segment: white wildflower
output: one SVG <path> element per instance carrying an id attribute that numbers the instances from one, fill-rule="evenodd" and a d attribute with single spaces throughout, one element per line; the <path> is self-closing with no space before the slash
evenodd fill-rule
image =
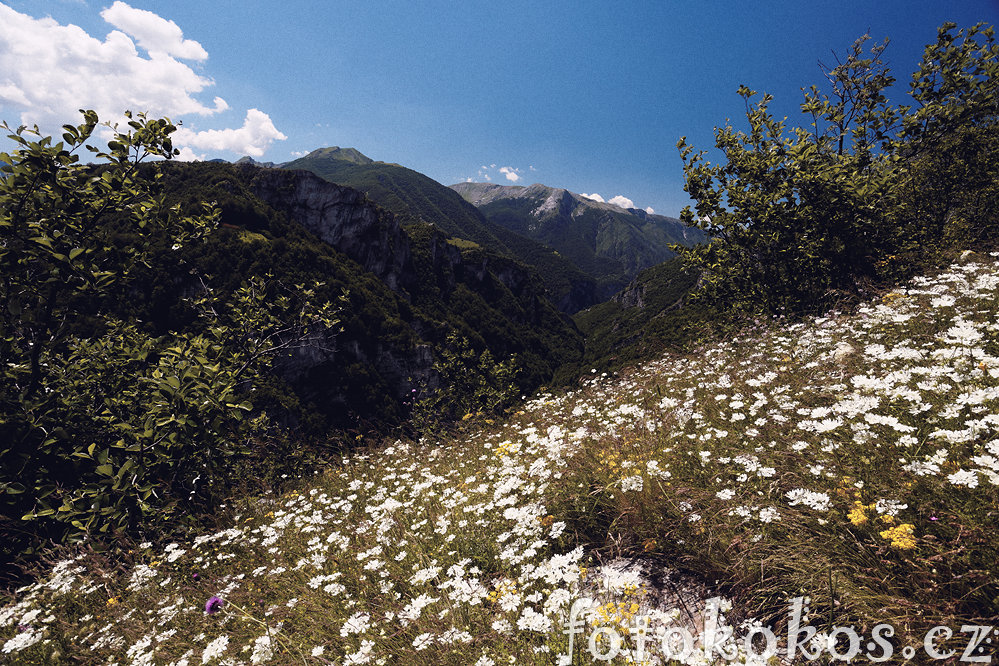
<path id="1" fill-rule="evenodd" d="M 222 635 L 209 643 L 204 650 L 202 656 L 202 664 L 206 664 L 211 660 L 219 658 L 227 649 L 229 641 L 229 637 L 226 635 Z"/>
<path id="2" fill-rule="evenodd" d="M 798 488 L 786 493 L 790 505 L 795 506 L 799 504 L 803 504 L 817 511 L 825 511 L 831 509 L 831 500 L 827 493 L 809 491 L 802 488 Z"/>
<path id="3" fill-rule="evenodd" d="M 956 485 L 965 486 L 969 488 L 973 488 L 977 487 L 979 482 L 977 474 L 974 471 L 962 470 L 955 472 L 947 477 L 950 482 Z"/>

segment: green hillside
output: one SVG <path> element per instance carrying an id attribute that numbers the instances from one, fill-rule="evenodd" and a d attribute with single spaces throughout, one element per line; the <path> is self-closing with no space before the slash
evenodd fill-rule
<path id="1" fill-rule="evenodd" d="M 681 259 L 675 258 L 656 266 L 643 270 L 627 288 L 609 300 L 578 312 L 573 318 L 586 340 L 585 352 L 578 365 L 562 370 L 567 379 L 584 371 L 595 369 L 599 371 L 615 370 L 656 355 L 668 349 L 684 348 L 711 329 L 714 315 L 706 303 L 688 304 L 686 297 L 697 284 L 695 273 L 683 271 Z"/>
<path id="2" fill-rule="evenodd" d="M 213 164 L 173 164 L 166 172 L 166 194 L 189 208 L 203 201 L 216 201 L 223 212 L 219 238 L 193 258 L 205 270 L 223 277 L 226 285 L 267 270 L 289 284 L 325 283 L 324 289 L 350 291 L 350 305 L 346 311 L 339 346 L 353 350 L 348 354 L 339 354 L 306 372 L 301 389 L 324 413 L 328 412 L 341 425 L 359 418 L 372 421 L 392 420 L 405 414 L 401 403 L 412 387 L 415 375 L 427 371 L 416 362 L 418 345 L 440 345 L 450 330 L 460 331 L 479 349 L 488 349 L 499 359 L 515 353 L 523 360 L 522 389 L 527 390 L 549 380 L 555 369 L 581 351 L 580 336 L 545 299 L 541 285 L 524 271 L 515 294 L 494 273 L 508 268 L 498 257 L 484 262 L 482 254 L 468 249 L 446 259 L 432 257 L 430 245 L 444 245 L 445 239 L 438 233 L 413 226 L 402 228 L 391 213 L 363 203 L 377 212 L 386 228 L 398 228 L 398 242 L 408 244 L 412 268 L 406 268 L 397 289 L 389 289 L 383 281 L 300 226 L 289 212 L 263 201 L 253 190 L 273 171 Z M 160 286 L 155 296 L 169 303 L 169 286 Z M 288 250 L 289 238 L 294 238 L 294 253 Z M 159 280 L 150 283 L 169 285 L 169 281 Z"/>
<path id="3" fill-rule="evenodd" d="M 282 165 L 286 169 L 301 169 L 310 171 L 330 181 L 362 191 L 374 202 L 395 214 L 403 224 L 430 223 L 449 236 L 468 240 L 504 256 L 516 259 L 537 270 L 551 301 L 563 311 L 572 313 L 595 302 L 595 281 L 571 262 L 543 244 L 487 220 L 478 210 L 449 188 L 418 172 L 399 165 L 370 160 L 355 149 L 334 147 L 318 149 L 304 157 Z"/>

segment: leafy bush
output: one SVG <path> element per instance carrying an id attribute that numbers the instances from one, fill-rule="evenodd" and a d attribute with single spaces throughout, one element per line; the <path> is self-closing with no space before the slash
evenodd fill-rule
<path id="1" fill-rule="evenodd" d="M 443 424 L 484 414 L 497 415 L 510 406 L 520 393 L 516 380 L 519 372 L 518 361 L 515 355 L 503 362 L 496 362 L 489 349 L 477 354 L 467 339 L 451 332 L 440 350 L 434 368 L 439 380 L 439 387 L 431 390 L 425 389 L 423 394 L 416 396 L 412 417 L 415 428 L 422 433 L 432 432 Z"/>
<path id="2" fill-rule="evenodd" d="M 336 325 L 331 306 L 311 307 L 309 290 L 292 291 L 253 277 L 223 301 L 206 286 L 192 301 L 200 325 L 189 331 L 150 335 L 139 324 L 108 313 L 108 305 L 126 293 L 135 268 L 146 261 L 151 245 L 165 241 L 175 249 L 200 240 L 217 222 L 217 213 L 208 207 L 201 216 L 182 217 L 154 194 L 159 175 L 138 169 L 145 160 L 173 157 L 171 122 L 130 116 L 127 132 L 116 130 L 104 153 L 86 144 L 97 126 L 97 115 L 86 110 L 82 126 L 65 126 L 64 142 L 54 144 L 35 129 L 18 128 L 9 136 L 19 147 L 11 154 L 0 154 L 0 255 L 4 279 L 0 285 L 0 443 L 0 504 L 7 557 L 32 550 L 42 537 L 76 540 L 94 536 L 103 541 L 125 531 L 166 526 L 217 499 L 263 421 L 246 419 L 255 382 L 276 354 L 313 329 Z M 107 219 L 126 220 L 132 243 L 116 248 Z M 108 164 L 98 167 L 81 165 L 76 151 L 85 146 Z"/>
<path id="3" fill-rule="evenodd" d="M 687 190 L 696 202 L 695 211 L 685 208 L 682 219 L 707 231 L 715 242 L 693 248 L 673 247 L 690 265 L 704 269 L 705 295 L 751 313 L 813 310 L 868 284 L 899 279 L 914 270 L 930 249 L 942 249 L 953 243 L 991 239 L 999 200 L 994 178 L 999 170 L 999 143 L 994 139 L 999 107 L 997 91 L 999 52 L 991 29 L 979 25 L 953 35 L 954 23 L 939 29 L 937 43 L 928 46 L 909 91 L 918 108 L 891 105 L 885 93 L 895 80 L 881 57 L 887 41 L 864 52 L 865 36 L 856 42 L 843 62 L 825 72 L 832 89 L 828 96 L 811 87 L 800 107 L 812 123 L 787 131 L 785 120 L 778 120 L 768 111 L 771 95 L 751 103 L 757 93 L 744 86 L 738 92 L 746 101 L 749 132 L 736 131 L 731 125 L 716 129 L 716 145 L 725 155 L 725 163 L 712 166 L 683 139 L 678 144 L 684 163 Z"/>

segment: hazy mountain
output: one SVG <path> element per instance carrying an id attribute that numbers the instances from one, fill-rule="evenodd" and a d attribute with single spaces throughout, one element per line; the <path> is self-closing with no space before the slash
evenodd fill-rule
<path id="1" fill-rule="evenodd" d="M 515 259 L 535 269 L 542 281 L 549 299 L 563 312 L 572 313 L 597 302 L 595 279 L 544 244 L 490 221 L 474 206 L 468 203 L 455 191 L 416 171 L 396 164 L 374 161 L 352 148 L 331 147 L 318 149 L 299 159 L 283 164 L 282 168 L 307 170 L 331 182 L 351 187 L 365 193 L 369 199 L 393 213 L 402 224 L 430 223 L 446 235 L 467 240 L 503 256 Z"/>
<path id="2" fill-rule="evenodd" d="M 489 221 L 550 246 L 582 270 L 596 279 L 601 300 L 605 299 L 624 287 L 643 269 L 663 262 L 675 256 L 668 246 L 674 244 L 691 245 L 706 241 L 706 236 L 699 230 L 686 227 L 677 219 L 595 201 L 569 191 L 537 184 L 528 187 L 499 185 L 490 183 L 461 183 L 449 186 L 482 212 Z"/>
<path id="3" fill-rule="evenodd" d="M 251 157 L 249 156 L 243 156 L 233 163 L 241 166 L 242 165 L 258 166 L 264 168 L 272 168 L 278 165 L 271 161 L 265 162 L 259 162 Z M 225 161 L 223 160 L 212 160 L 215 161 Z"/>

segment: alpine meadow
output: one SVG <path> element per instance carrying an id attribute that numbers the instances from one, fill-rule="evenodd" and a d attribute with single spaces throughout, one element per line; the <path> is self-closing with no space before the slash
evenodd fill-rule
<path id="1" fill-rule="evenodd" d="M 289 162 L 189 158 L 187 140 L 222 140 L 136 106 L 118 122 L 85 108 L 56 133 L 8 118 L 0 183 L 0 664 L 125 666 L 630 664 L 993 663 L 999 656 L 999 66 L 999 48 L 991 25 L 946 23 L 928 34 L 918 63 L 888 63 L 889 42 L 862 35 L 805 87 L 793 118 L 775 111 L 789 101 L 740 86 L 744 117 L 714 127 L 714 146 L 696 145 L 692 129 L 676 144 L 689 205 L 673 218 L 630 201 L 517 180 L 529 170 L 501 167 L 509 183 L 441 181 L 339 145 L 300 152 Z M 198 52 L 159 16 L 118 1 L 101 14 L 150 53 L 149 61 Z M 120 16 L 158 26 L 177 43 L 166 47 Z M 16 84 L 0 77 L 0 103 Z"/>

